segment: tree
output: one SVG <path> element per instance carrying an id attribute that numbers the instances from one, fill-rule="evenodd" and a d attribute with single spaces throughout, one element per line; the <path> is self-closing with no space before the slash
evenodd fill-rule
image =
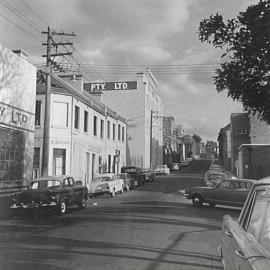
<path id="1" fill-rule="evenodd" d="M 196 143 L 200 143 L 201 139 L 202 138 L 198 135 L 194 134 L 193 137 L 193 138 L 195 142 Z"/>
<path id="2" fill-rule="evenodd" d="M 221 57 L 224 61 L 216 71 L 216 75 L 213 80 L 219 93 L 227 88 L 227 96 L 242 103 L 245 111 L 253 114 L 257 113 L 259 118 L 270 123 L 270 0 L 260 0 L 257 4 L 249 6 L 245 12 L 240 12 L 236 19 L 231 19 L 224 22 L 222 15 L 212 15 L 207 19 L 203 19 L 200 23 L 198 35 L 201 42 L 205 42 L 211 44 L 216 48 L 222 49 L 224 53 Z"/>

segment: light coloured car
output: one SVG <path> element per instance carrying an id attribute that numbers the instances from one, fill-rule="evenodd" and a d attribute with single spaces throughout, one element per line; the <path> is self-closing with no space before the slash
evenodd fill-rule
<path id="1" fill-rule="evenodd" d="M 261 180 L 256 181 L 249 193 L 244 206 L 237 221 L 227 214 L 223 218 L 221 240 L 221 244 L 218 249 L 223 265 L 225 270 L 241 269 L 246 270 L 263 270 L 270 269 L 270 176 Z"/>
<path id="2" fill-rule="evenodd" d="M 154 171 L 155 174 L 158 175 L 169 175 L 170 173 L 170 169 L 166 166 L 168 165 L 158 165 Z"/>
<path id="3" fill-rule="evenodd" d="M 91 183 L 88 186 L 89 198 L 101 195 L 108 194 L 112 196 L 113 198 L 119 191 L 119 193 L 123 193 L 125 184 L 124 185 L 124 180 L 119 177 L 119 175 L 112 173 L 106 173 L 100 175 L 93 178 Z"/>

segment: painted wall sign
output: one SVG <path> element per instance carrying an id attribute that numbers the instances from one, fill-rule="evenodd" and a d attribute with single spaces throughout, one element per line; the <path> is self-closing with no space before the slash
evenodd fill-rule
<path id="1" fill-rule="evenodd" d="M 88 151 L 95 153 L 101 153 L 101 148 L 97 146 L 91 145 L 88 146 Z"/>
<path id="2" fill-rule="evenodd" d="M 84 90 L 88 91 L 89 92 L 97 92 L 115 90 L 136 90 L 137 88 L 137 81 L 127 81 L 123 82 L 104 82 L 88 83 L 84 83 Z"/>
<path id="3" fill-rule="evenodd" d="M 9 105 L 4 103 L 0 102 L 0 123 L 1 123 L 7 126 L 13 127 L 17 127 L 17 128 L 29 131 L 34 132 L 35 128 L 34 127 L 34 114 Z"/>

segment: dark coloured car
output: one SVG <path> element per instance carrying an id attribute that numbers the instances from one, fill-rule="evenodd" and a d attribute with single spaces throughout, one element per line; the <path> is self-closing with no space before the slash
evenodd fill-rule
<path id="1" fill-rule="evenodd" d="M 117 175 L 119 176 L 118 177 L 122 179 L 123 179 L 124 183 L 124 190 L 127 191 L 128 191 L 134 188 L 134 180 L 132 176 L 127 173 L 121 173 Z"/>
<path id="2" fill-rule="evenodd" d="M 241 269 L 246 270 L 263 270 L 270 269 L 270 177 L 256 181 L 251 190 L 247 198 L 238 220 L 234 219 L 230 215 L 225 215 L 223 218 L 221 238 L 221 244 L 218 249 L 225 270 Z"/>
<path id="3" fill-rule="evenodd" d="M 42 177 L 38 178 L 32 182 L 26 190 L 14 194 L 11 200 L 11 209 L 28 209 L 32 210 L 37 209 L 51 209 L 55 210 L 62 215 L 66 213 L 68 206 L 75 205 L 82 209 L 86 207 L 86 204 L 88 196 L 88 191 L 86 187 L 74 181 L 73 177 L 69 176 L 50 176 L 46 177 Z"/>
<path id="4" fill-rule="evenodd" d="M 220 182 L 213 186 L 202 186 L 187 188 L 184 194 L 187 198 L 192 200 L 194 207 L 201 207 L 205 203 L 206 203 L 213 207 L 217 204 L 227 205 L 239 207 L 242 207 L 244 204 L 249 191 L 254 183 L 254 180 L 242 179 L 228 179 Z"/>
<path id="5" fill-rule="evenodd" d="M 152 169 L 145 168 L 141 170 L 143 171 L 142 172 L 145 177 L 145 181 L 148 182 L 154 182 L 156 179 L 156 174 L 152 171 L 150 170 Z"/>
<path id="6" fill-rule="evenodd" d="M 142 168 L 135 166 L 126 166 L 121 168 L 121 173 L 126 173 L 130 175 L 133 179 L 134 181 L 134 185 L 135 187 L 138 186 L 145 184 L 145 177 L 142 171 Z"/>

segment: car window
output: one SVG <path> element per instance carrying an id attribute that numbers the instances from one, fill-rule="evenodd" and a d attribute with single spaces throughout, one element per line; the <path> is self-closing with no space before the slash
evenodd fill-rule
<path id="1" fill-rule="evenodd" d="M 74 180 L 71 176 L 71 178 L 69 178 L 69 183 L 70 185 L 74 185 Z"/>
<path id="2" fill-rule="evenodd" d="M 31 184 L 29 188 L 32 189 L 38 189 L 39 187 L 38 182 L 35 182 L 31 183 Z"/>
<path id="3" fill-rule="evenodd" d="M 218 186 L 218 188 L 224 188 L 229 189 L 233 186 L 231 186 L 231 182 L 229 181 L 222 181 Z"/>
<path id="4" fill-rule="evenodd" d="M 102 182 L 107 181 L 111 181 L 112 179 L 110 177 L 106 176 L 102 177 L 101 176 L 101 180 Z"/>
<path id="5" fill-rule="evenodd" d="M 65 179 L 64 180 L 63 184 L 64 182 L 64 186 L 66 186 L 71 185 L 69 183 L 69 179 L 67 178 Z"/>
<path id="6" fill-rule="evenodd" d="M 57 187 L 61 186 L 61 182 L 56 180 L 48 180 L 47 183 L 47 187 L 49 188 L 53 187 Z"/>
<path id="7" fill-rule="evenodd" d="M 247 229 L 247 232 L 253 236 L 258 242 L 268 250 L 270 250 L 270 188 L 263 188 L 265 189 L 261 189 L 256 192 L 255 201 L 254 207 L 253 207 L 249 222 Z"/>

